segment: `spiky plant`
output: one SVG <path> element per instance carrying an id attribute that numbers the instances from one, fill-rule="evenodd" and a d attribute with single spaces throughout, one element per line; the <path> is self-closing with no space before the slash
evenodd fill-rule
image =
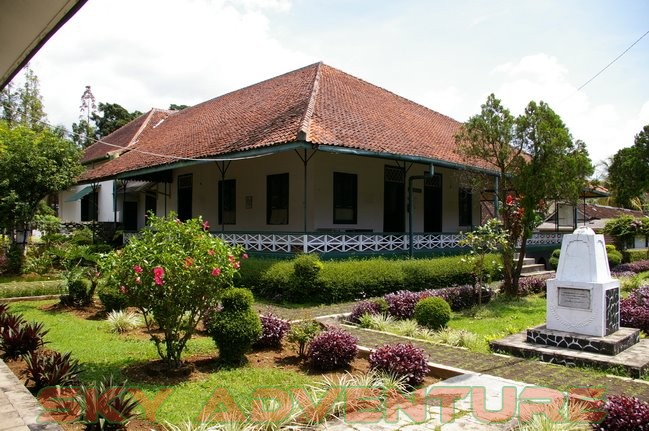
<path id="1" fill-rule="evenodd" d="M 70 352 L 63 354 L 55 351 L 49 352 L 36 351 L 24 357 L 27 367 L 28 379 L 34 382 L 36 390 L 51 386 L 64 386 L 77 385 L 79 382 L 79 376 L 81 372 L 81 367 L 78 360 L 72 358 Z"/>
<path id="2" fill-rule="evenodd" d="M 112 332 L 120 333 L 124 333 L 141 326 L 143 323 L 140 315 L 131 311 L 121 310 L 112 310 L 107 317 L 107 321 Z"/>

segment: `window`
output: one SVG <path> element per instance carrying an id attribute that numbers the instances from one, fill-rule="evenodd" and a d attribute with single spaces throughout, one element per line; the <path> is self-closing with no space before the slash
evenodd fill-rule
<path id="1" fill-rule="evenodd" d="M 333 224 L 357 224 L 357 175 L 353 174 L 334 172 L 333 175 Z"/>
<path id="2" fill-rule="evenodd" d="M 94 188 L 91 192 L 82 197 L 80 202 L 81 206 L 81 222 L 92 221 L 98 221 L 98 190 Z"/>
<path id="3" fill-rule="evenodd" d="M 192 174 L 186 174 L 177 177 L 177 189 L 178 193 L 177 204 L 177 216 L 182 222 L 192 218 L 192 203 L 193 181 Z"/>
<path id="4" fill-rule="evenodd" d="M 145 218 L 147 217 L 150 212 L 154 215 L 158 214 L 157 213 L 157 197 L 155 194 L 147 193 L 145 197 Z"/>
<path id="5" fill-rule="evenodd" d="M 471 189 L 465 188 L 459 188 L 459 226 L 473 226 L 472 219 L 473 208 L 472 201 L 472 194 Z"/>
<path id="6" fill-rule="evenodd" d="M 283 174 L 267 175 L 267 224 L 272 225 L 277 225 L 288 224 L 289 185 L 289 176 L 288 172 Z"/>
<path id="7" fill-rule="evenodd" d="M 219 224 L 236 224 L 236 179 L 230 179 L 226 180 L 218 181 L 218 214 Z"/>

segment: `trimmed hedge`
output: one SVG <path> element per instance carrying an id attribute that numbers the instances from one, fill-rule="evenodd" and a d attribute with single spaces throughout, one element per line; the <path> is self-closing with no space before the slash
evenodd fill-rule
<path id="1" fill-rule="evenodd" d="M 315 302 L 336 302 L 381 296 L 387 293 L 402 290 L 418 291 L 443 288 L 455 285 L 473 284 L 472 265 L 462 261 L 462 256 L 410 260 L 393 260 L 382 258 L 354 259 L 339 261 L 324 261 L 321 270 L 316 274 L 318 289 L 310 299 Z M 241 263 L 240 277 L 235 281 L 235 285 L 251 289 L 258 296 L 275 300 L 294 301 L 303 300 L 294 293 L 299 292 L 301 287 L 294 284 L 300 279 L 294 275 L 294 260 L 249 259 Z M 488 262 L 487 274 L 493 279 L 499 279 L 500 256 L 494 255 L 485 260 Z"/>
<path id="2" fill-rule="evenodd" d="M 636 249 L 627 249 L 621 251 L 622 255 L 622 262 L 626 263 L 645 260 L 649 259 L 649 248 L 638 248 Z"/>

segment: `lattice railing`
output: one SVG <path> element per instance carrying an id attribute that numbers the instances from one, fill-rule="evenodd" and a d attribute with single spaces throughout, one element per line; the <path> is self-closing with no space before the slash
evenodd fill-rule
<path id="1" fill-rule="evenodd" d="M 286 253 L 299 252 L 330 253 L 368 253 L 401 252 L 409 250 L 409 235 L 404 233 L 271 233 L 218 232 L 214 234 L 232 244 L 239 244 L 249 251 L 266 252 L 282 252 Z M 418 251 L 425 250 L 435 250 L 459 247 L 461 234 L 455 233 L 415 233 L 413 237 L 413 249 Z"/>

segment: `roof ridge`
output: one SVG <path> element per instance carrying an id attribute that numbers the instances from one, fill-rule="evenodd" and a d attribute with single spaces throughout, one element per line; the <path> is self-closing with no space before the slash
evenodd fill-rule
<path id="1" fill-rule="evenodd" d="M 151 119 L 156 112 L 160 112 L 165 113 L 169 115 L 170 113 L 165 110 L 160 109 L 156 108 L 151 108 L 148 113 L 146 119 L 142 123 L 140 127 L 132 137 L 128 144 L 125 148 L 130 147 L 136 143 L 139 137 L 143 132 L 149 123 Z"/>
<path id="2" fill-rule="evenodd" d="M 315 108 L 315 103 L 319 92 L 321 72 L 323 62 L 321 61 L 316 64 L 316 69 L 308 102 L 296 136 L 297 140 L 307 141 L 311 119 Z"/>

